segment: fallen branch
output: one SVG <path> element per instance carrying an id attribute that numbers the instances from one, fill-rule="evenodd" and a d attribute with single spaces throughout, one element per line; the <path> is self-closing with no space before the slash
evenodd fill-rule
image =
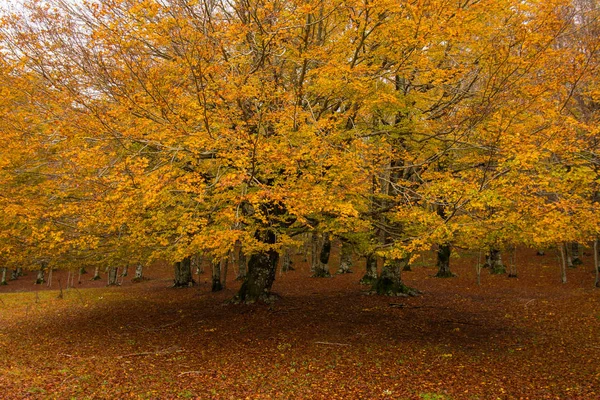
<path id="1" fill-rule="evenodd" d="M 168 354 L 176 352 L 180 352 L 183 350 L 181 350 L 177 347 L 171 347 L 169 348 L 157 351 L 141 352 L 137 353 L 133 353 L 117 356 L 118 360 L 119 359 L 127 357 L 135 357 L 153 355 L 161 355 Z"/>
<path id="2" fill-rule="evenodd" d="M 341 343 L 329 342 L 325 342 L 317 341 L 316 344 L 328 345 L 337 346 L 351 346 L 348 344 Z"/>

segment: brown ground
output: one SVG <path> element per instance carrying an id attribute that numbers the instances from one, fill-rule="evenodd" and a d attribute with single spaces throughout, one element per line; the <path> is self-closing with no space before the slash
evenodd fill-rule
<path id="1" fill-rule="evenodd" d="M 0 289 L 0 398 L 113 399 L 135 398 L 268 399 L 600 399 L 600 289 L 594 289 L 591 259 L 585 256 L 585 265 L 568 271 L 569 282 L 563 286 L 555 254 L 536 258 L 533 251 L 523 250 L 518 253 L 519 279 L 490 275 L 483 270 L 481 287 L 476 286 L 472 257 L 453 260 L 453 270 L 460 276 L 452 279 L 432 279 L 435 269 L 421 266 L 403 275 L 407 284 L 425 291 L 421 298 L 393 298 L 365 295 L 357 283 L 364 267 L 355 267 L 356 273 L 327 279 L 310 279 L 306 264 L 298 265 L 297 270 L 277 277 L 274 290 L 283 297 L 273 305 L 222 305 L 240 284 L 229 281 L 230 289 L 214 295 L 209 292 L 208 274 L 200 276 L 200 285 L 190 289 L 168 289 L 170 269 L 157 267 L 146 272 L 153 279 L 134 285 L 126 280 L 120 288 L 103 288 L 104 283 L 86 281 L 65 293 L 64 300 L 56 299 L 58 292 L 32 286 L 33 273 Z M 431 265 L 431 254 L 421 261 Z M 60 275 L 54 274 L 55 289 Z"/>

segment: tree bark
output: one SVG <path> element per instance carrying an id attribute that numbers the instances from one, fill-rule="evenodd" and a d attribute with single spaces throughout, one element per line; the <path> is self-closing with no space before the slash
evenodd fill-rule
<path id="1" fill-rule="evenodd" d="M 238 302 L 251 303 L 258 301 L 262 301 L 269 302 L 273 300 L 271 293 L 271 288 L 274 281 L 279 254 L 273 250 L 259 252 L 251 255 L 248 264 L 248 272 L 240 289 L 234 300 Z M 274 244 L 276 240 L 275 234 L 267 229 L 262 231 L 256 231 L 255 237 L 266 244 Z"/>
<path id="2" fill-rule="evenodd" d="M 135 273 L 133 281 L 135 282 L 139 282 L 143 280 L 143 266 L 141 263 L 136 266 L 136 268 Z"/>
<path id="3" fill-rule="evenodd" d="M 35 284 L 43 284 L 45 281 L 45 271 L 47 267 L 47 263 L 46 262 L 43 262 L 40 264 L 40 268 L 37 274 Z"/>
<path id="4" fill-rule="evenodd" d="M 8 268 L 4 267 L 2 268 L 2 272 L 0 280 L 0 285 L 6 285 L 8 284 L 6 279 L 6 275 L 7 269 Z"/>
<path id="5" fill-rule="evenodd" d="M 372 285 L 376 281 L 378 277 L 377 268 L 377 258 L 374 254 L 370 254 L 366 256 L 366 271 L 365 275 L 361 278 L 360 283 L 367 285 Z"/>
<path id="6" fill-rule="evenodd" d="M 599 257 L 598 252 L 599 250 L 598 241 L 597 237 L 594 241 L 593 249 L 594 253 L 594 259 L 595 279 L 595 287 L 600 287 L 600 274 Z"/>
<path id="7" fill-rule="evenodd" d="M 314 267 L 313 277 L 330 277 L 329 266 L 328 264 L 330 256 L 331 248 L 331 243 L 330 238 L 328 233 L 324 233 L 320 241 L 318 241 L 318 258 Z"/>
<path id="8" fill-rule="evenodd" d="M 506 268 L 502 262 L 501 253 L 498 249 L 491 248 L 486 258 L 486 264 L 490 269 L 490 273 L 498 275 L 506 273 Z"/>
<path id="9" fill-rule="evenodd" d="M 226 290 L 226 284 L 228 268 L 229 260 L 229 258 L 230 257 L 226 256 L 221 259 L 221 266 L 220 268 L 223 275 L 222 280 L 222 288 Z"/>
<path id="10" fill-rule="evenodd" d="M 96 266 L 94 272 L 94 276 L 90 279 L 93 280 L 99 280 L 101 279 L 99 271 L 100 271 L 100 267 L 98 266 Z"/>
<path id="11" fill-rule="evenodd" d="M 292 266 L 291 253 L 290 249 L 286 246 L 283 250 L 283 254 L 281 260 L 281 271 L 284 272 L 293 271 L 294 269 Z"/>
<path id="12" fill-rule="evenodd" d="M 395 296 L 416 296 L 419 292 L 414 289 L 410 288 L 403 283 L 401 277 L 401 270 L 409 263 L 410 257 L 406 257 L 401 259 L 387 260 L 383 265 L 381 274 L 374 282 L 372 287 L 373 291 L 380 295 Z"/>
<path id="13" fill-rule="evenodd" d="M 456 276 L 450 270 L 450 264 L 451 246 L 448 244 L 442 244 L 444 245 L 439 245 L 437 253 L 437 263 L 438 271 L 435 276 L 439 278 L 447 278 Z"/>
<path id="14" fill-rule="evenodd" d="M 193 279 L 191 267 L 191 258 L 188 256 L 181 261 L 174 264 L 174 282 L 173 287 L 189 287 L 193 286 L 195 282 Z"/>
<path id="15" fill-rule="evenodd" d="M 123 271 L 121 275 L 121 277 L 125 277 L 128 276 L 128 265 L 125 265 L 123 269 Z"/>
<path id="16" fill-rule="evenodd" d="M 111 267 L 113 266 L 109 267 L 107 281 L 107 286 L 116 286 L 118 283 L 118 267 Z"/>
<path id="17" fill-rule="evenodd" d="M 238 255 L 238 269 L 237 273 L 236 280 L 242 280 L 246 277 L 247 271 L 247 258 L 245 253 L 244 252 L 242 247 L 240 247 Z"/>
<path id="18" fill-rule="evenodd" d="M 579 243 L 575 242 L 572 242 L 571 245 L 572 266 L 574 268 L 578 266 L 583 264 L 582 260 L 581 259 L 580 248 Z"/>
<path id="19" fill-rule="evenodd" d="M 213 262 L 212 265 L 212 280 L 211 291 L 214 292 L 220 291 L 224 288 L 221 281 L 221 262 Z"/>
<path id="20" fill-rule="evenodd" d="M 353 251 L 352 244 L 346 240 L 342 240 L 342 244 L 340 254 L 340 264 L 338 269 L 336 273 L 339 274 L 352 273 L 351 266 L 352 268 L 352 253 Z"/>
<path id="21" fill-rule="evenodd" d="M 566 269 L 567 267 L 566 247 L 566 243 L 561 243 L 557 246 L 559 247 L 561 266 L 561 280 L 563 284 L 567 283 Z"/>

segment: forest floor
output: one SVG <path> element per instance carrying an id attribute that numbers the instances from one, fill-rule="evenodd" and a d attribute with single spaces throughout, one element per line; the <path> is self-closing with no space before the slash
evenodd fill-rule
<path id="1" fill-rule="evenodd" d="M 412 298 L 373 296 L 357 283 L 364 270 L 363 262 L 355 268 L 355 273 L 331 278 L 310 278 L 307 263 L 296 263 L 296 270 L 278 275 L 273 290 L 282 297 L 272 305 L 226 305 L 240 284 L 231 279 L 223 293 L 210 293 L 209 272 L 199 276 L 199 286 L 187 289 L 169 289 L 171 268 L 159 265 L 145 271 L 151 279 L 134 285 L 126 277 L 121 287 L 105 288 L 104 283 L 84 281 L 73 289 L 63 290 L 63 299 L 58 299 L 58 279 L 66 283 L 66 275 L 55 273 L 53 290 L 32 283 L 36 274 L 32 272 L 0 289 L 0 399 L 193 399 L 600 399 L 600 289 L 593 289 L 594 276 L 590 256 L 584 257 L 584 265 L 568 271 L 568 283 L 561 285 L 559 266 L 555 254 L 537 258 L 534 251 L 522 250 L 516 254 L 520 277 L 494 276 L 483 270 L 481 286 L 476 285 L 474 257 L 452 259 L 452 268 L 459 277 L 448 279 L 434 278 L 433 257 L 428 253 L 411 272 L 403 273 L 407 285 L 423 290 L 422 296 Z"/>

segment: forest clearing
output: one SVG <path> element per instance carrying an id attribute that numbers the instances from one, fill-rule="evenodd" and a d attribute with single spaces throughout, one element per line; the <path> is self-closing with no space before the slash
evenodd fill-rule
<path id="1" fill-rule="evenodd" d="M 272 304 L 237 305 L 226 304 L 240 284 L 231 279 L 225 291 L 210 293 L 210 276 L 200 274 L 198 287 L 172 289 L 172 268 L 158 266 L 147 273 L 152 279 L 134 285 L 127 278 L 123 287 L 85 287 L 106 284 L 86 281 L 64 293 L 64 299 L 57 299 L 58 290 L 39 290 L 31 274 L 0 288 L 0 385 L 3 399 L 125 399 L 447 399 L 593 399 L 599 397 L 600 377 L 600 292 L 594 289 L 589 257 L 584 257 L 584 265 L 568 271 L 568 282 L 562 285 L 556 253 L 537 257 L 534 250 L 518 251 L 519 278 L 513 279 L 483 271 L 480 287 L 476 282 L 473 256 L 452 259 L 457 278 L 437 279 L 430 254 L 424 257 L 425 264 L 403 274 L 404 282 L 425 292 L 418 297 L 393 297 L 368 295 L 358 282 L 361 266 L 352 274 L 337 275 L 328 279 L 309 278 L 309 265 L 300 262 L 295 271 L 278 273 L 273 290 L 282 297 Z M 19 286 L 19 292 L 5 293 L 12 287 Z"/>

